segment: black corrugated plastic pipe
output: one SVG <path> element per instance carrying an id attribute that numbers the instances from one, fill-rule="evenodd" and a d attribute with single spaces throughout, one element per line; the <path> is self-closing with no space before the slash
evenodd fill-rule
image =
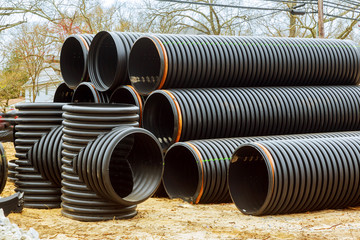
<path id="1" fill-rule="evenodd" d="M 125 85 L 130 83 L 128 73 L 128 58 L 130 51 L 132 45 L 140 35 L 139 33 L 113 32 L 101 31 L 95 35 L 89 50 L 88 69 L 91 81 L 99 91 L 113 90 L 121 85 Z"/>
<path id="2" fill-rule="evenodd" d="M 11 159 L 13 160 L 9 160 L 8 165 L 8 180 L 12 182 L 15 182 L 17 180 L 16 176 L 17 172 L 16 169 L 18 166 L 16 163 L 16 159 Z"/>
<path id="3" fill-rule="evenodd" d="M 135 89 L 130 85 L 123 85 L 125 86 L 121 86 L 114 90 L 110 98 L 109 102 L 112 103 L 125 103 L 135 105 L 139 108 L 139 120 L 140 124 L 142 121 L 143 101 L 143 97 L 139 95 Z"/>
<path id="4" fill-rule="evenodd" d="M 239 210 L 245 214 L 254 215 L 260 215 L 279 214 L 310 211 L 356 206 L 360 205 L 360 173 L 360 137 L 346 138 L 339 138 L 293 140 L 271 141 L 262 141 L 244 144 L 234 153 L 229 169 L 229 188 L 232 199 Z"/>
<path id="5" fill-rule="evenodd" d="M 53 102 L 61 102 L 65 103 L 66 102 L 70 102 L 72 101 L 72 97 L 74 93 L 74 90 L 69 88 L 66 84 L 67 83 L 63 83 L 59 84 L 56 90 L 54 95 Z"/>
<path id="6" fill-rule="evenodd" d="M 82 103 L 80 102 L 86 103 L 84 102 L 93 103 L 109 103 L 109 98 L 107 94 L 108 93 L 98 91 L 92 83 L 86 82 L 82 82 L 84 83 L 79 84 L 77 88 L 75 90 L 72 98 L 72 102 L 75 103 Z"/>
<path id="7" fill-rule="evenodd" d="M 54 184 L 59 187 L 61 187 L 61 162 L 62 130 L 63 126 L 59 126 L 52 129 L 48 134 L 44 135 L 34 144 L 32 148 L 28 153 L 28 158 L 30 162 L 34 167 L 42 176 L 44 179 L 48 179 Z"/>
<path id="8" fill-rule="evenodd" d="M 0 193 L 2 192 L 6 184 L 8 176 L 8 161 L 7 161 L 5 149 L 4 149 L 2 144 L 0 142 L 0 152 L 1 156 L 0 169 Z"/>
<path id="9" fill-rule="evenodd" d="M 101 135 L 110 132 L 112 129 L 121 125 L 132 126 L 138 126 L 138 107 L 126 104 L 104 104 L 78 103 L 76 104 L 68 104 L 63 107 L 64 111 L 63 131 L 62 170 L 62 205 L 62 214 L 67 217 L 78 220 L 85 221 L 94 221 L 107 220 L 117 218 L 126 218 L 136 216 L 136 204 L 128 207 L 119 206 L 119 204 L 105 199 L 98 195 L 79 177 L 78 172 L 74 167 L 73 161 L 78 155 L 87 145 Z"/>
<path id="10" fill-rule="evenodd" d="M 89 48 L 92 41 L 94 35 L 88 34 L 79 34 L 75 35 L 72 35 L 67 38 L 63 44 L 60 55 L 60 67 L 63 79 L 70 89 L 75 89 L 82 81 L 88 81 L 89 77 L 87 67 L 87 61 Z"/>
<path id="11" fill-rule="evenodd" d="M 360 54 L 357 43 L 348 40 L 283 38 L 266 38 L 250 37 L 187 35 L 158 35 L 142 36 L 134 43 L 129 56 L 129 74 L 131 83 L 140 94 L 148 94 L 157 89 L 180 88 L 237 87 L 252 86 L 263 86 L 346 85 L 354 85 L 360 82 Z"/>
<path id="12" fill-rule="evenodd" d="M 38 170 L 33 165 L 30 159 L 29 153 L 37 142 L 45 135 L 62 123 L 62 108 L 65 103 L 22 103 L 15 106 L 18 110 L 15 129 L 15 147 L 17 160 L 16 161 L 18 174 L 16 176 L 18 180 L 14 183 L 16 187 L 15 191 L 19 191 L 24 192 L 25 207 L 34 208 L 55 208 L 60 207 L 61 198 L 60 197 L 61 194 L 60 187 L 48 179 L 44 178 Z"/>
<path id="13" fill-rule="evenodd" d="M 231 157 L 234 151 L 242 144 L 257 141 L 292 139 L 325 138 L 336 137 L 345 137 L 360 136 L 360 132 L 340 132 L 312 134 L 286 135 L 265 136 L 221 139 L 194 140 L 192 141 L 175 143 L 170 147 L 165 156 L 165 166 L 163 180 L 165 188 L 170 198 L 180 198 L 191 203 L 221 203 L 231 201 L 228 189 L 228 184 L 227 175 Z"/>
<path id="14" fill-rule="evenodd" d="M 322 132 L 360 130 L 360 124 L 360 86 L 319 86 L 317 87 L 283 87 L 249 88 L 196 89 L 162 90 L 154 91 L 146 100 L 143 113 L 143 127 L 151 131 L 159 140 L 164 149 L 176 142 L 189 140 L 231 137 L 251 136 L 274 135 Z"/>
<path id="15" fill-rule="evenodd" d="M 158 141 L 155 136 L 145 129 L 136 127 L 122 126 L 115 129 L 92 142 L 84 149 L 74 161 L 74 167 L 83 181 L 99 195 L 113 202 L 118 203 L 123 206 L 129 206 L 143 202 L 147 199 L 155 192 L 161 181 L 163 170 L 163 158 L 162 149 Z"/>

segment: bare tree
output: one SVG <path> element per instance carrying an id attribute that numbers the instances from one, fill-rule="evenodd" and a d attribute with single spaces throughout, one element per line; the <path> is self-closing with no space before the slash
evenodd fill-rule
<path id="1" fill-rule="evenodd" d="M 18 38 L 14 39 L 11 45 L 12 50 L 18 59 L 23 68 L 22 70 L 24 71 L 31 81 L 32 85 L 32 101 L 34 102 L 36 98 L 38 90 L 38 82 L 41 71 L 45 68 L 44 64 L 47 56 L 51 53 L 52 49 L 52 43 L 51 39 L 47 36 L 48 30 L 47 25 L 34 24 L 34 25 L 26 24 L 28 25 L 22 25 L 20 33 Z"/>
<path id="2" fill-rule="evenodd" d="M 201 6 L 192 4 L 174 3 L 162 3 L 160 2 L 154 3 L 150 1 L 146 2 L 148 11 L 148 20 L 149 28 L 153 31 L 164 33 L 195 32 L 202 34 L 211 34 L 215 35 L 226 34 L 233 34 L 238 32 L 239 28 L 246 17 L 240 10 L 223 7 L 215 7 L 211 5 L 217 3 L 217 0 L 196 0 L 196 2 L 211 4 L 209 5 Z"/>

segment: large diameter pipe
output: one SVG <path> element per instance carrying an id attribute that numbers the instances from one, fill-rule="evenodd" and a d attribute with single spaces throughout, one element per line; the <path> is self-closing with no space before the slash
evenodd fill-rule
<path id="1" fill-rule="evenodd" d="M 185 142 L 179 142 L 172 145 L 165 154 L 165 164 L 163 180 L 166 191 L 170 198 L 180 198 L 188 202 L 196 204 L 199 203 L 222 203 L 231 201 L 228 188 L 228 181 L 227 176 L 232 155 L 241 144 L 257 141 L 295 139 L 303 139 L 341 137 L 360 137 L 360 132 L 356 131 L 352 132 L 342 132 L 309 134 L 287 135 L 281 135 L 237 138 L 217 139 L 196 140 Z"/>
<path id="2" fill-rule="evenodd" d="M 360 82 L 360 54 L 357 43 L 348 40 L 318 39 L 270 38 L 247 37 L 188 35 L 165 35 L 157 34 L 149 36 L 142 36 L 134 43 L 129 56 L 129 74 L 131 83 L 140 94 L 146 95 L 157 89 L 182 88 L 238 87 L 251 86 L 342 85 L 354 85 Z"/>
<path id="3" fill-rule="evenodd" d="M 97 139 L 87 146 L 79 155 L 73 163 L 77 170 L 81 179 L 98 194 L 111 201 L 116 202 L 123 206 L 129 206 L 143 202 L 151 196 L 157 189 L 161 181 L 163 170 L 163 158 L 162 149 L 157 139 L 148 131 L 144 129 L 135 127 L 122 126 L 117 128 Z"/>
<path id="4" fill-rule="evenodd" d="M 95 86 L 97 90 L 102 91 L 113 90 L 121 85 L 125 85 L 130 83 L 128 73 L 128 58 L 130 51 L 132 45 L 140 35 L 139 33 L 113 32 L 101 31 L 95 35 L 89 50 L 89 56 L 88 69 L 91 81 Z"/>
<path id="5" fill-rule="evenodd" d="M 125 104 L 115 104 L 76 103 L 63 106 L 64 111 L 63 132 L 62 141 L 63 139 L 62 162 L 62 190 L 61 204 L 62 208 L 62 215 L 74 219 L 82 221 L 97 221 L 121 218 L 129 218 L 136 215 L 136 204 L 125 207 L 116 202 L 105 199 L 84 182 L 80 176 L 81 172 L 74 163 L 80 152 L 84 150 L 86 146 L 102 135 L 106 134 L 114 128 L 121 126 L 139 126 L 138 119 L 139 119 L 138 110 L 136 106 Z"/>
<path id="6" fill-rule="evenodd" d="M 360 137 L 345 137 L 341 138 L 294 140 L 270 141 L 262 141 L 244 144 L 234 153 L 229 169 L 229 188 L 232 199 L 239 210 L 245 214 L 254 215 L 263 215 L 302 212 L 336 208 L 336 209 L 360 205 L 360 191 L 359 187 L 360 177 Z"/>
<path id="7" fill-rule="evenodd" d="M 143 127 L 153 133 L 159 140 L 164 150 L 172 144 L 179 141 L 216 138 L 291 134 L 337 131 L 360 130 L 360 112 L 358 108 L 360 104 L 360 86 L 319 86 L 317 87 L 288 87 L 248 88 L 190 89 L 156 90 L 148 97 L 144 107 L 143 116 Z"/>
<path id="8" fill-rule="evenodd" d="M 92 41 L 94 35 L 86 34 L 76 34 L 68 37 L 63 44 L 60 55 L 60 67 L 62 76 L 65 82 L 69 88 L 74 89 L 83 81 L 88 81 L 89 77 L 87 67 L 87 61 L 89 48 Z"/>

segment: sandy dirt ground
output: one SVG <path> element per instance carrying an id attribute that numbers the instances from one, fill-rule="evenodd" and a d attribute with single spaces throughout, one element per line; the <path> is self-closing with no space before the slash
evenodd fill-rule
<path id="1" fill-rule="evenodd" d="M 89 223 L 72 220 L 62 216 L 60 209 L 46 210 L 24 209 L 22 213 L 9 215 L 10 222 L 17 224 L 26 231 L 31 227 L 39 232 L 41 239 L 57 239 L 61 240 L 84 239 L 360 239 L 360 207 L 341 210 L 327 210 L 309 213 L 273 216 L 257 217 L 243 215 L 233 204 L 192 205 L 180 200 L 173 200 L 157 198 L 152 198 L 138 206 L 138 215 L 131 219 Z M 9 160 L 13 158 L 15 152 L 11 143 L 3 143 Z M 5 189 L 1 195 L 3 197 L 8 196 L 14 192 L 14 183 L 8 182 Z"/>

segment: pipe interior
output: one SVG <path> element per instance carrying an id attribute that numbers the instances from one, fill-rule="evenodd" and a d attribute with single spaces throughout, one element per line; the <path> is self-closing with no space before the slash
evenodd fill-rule
<path id="1" fill-rule="evenodd" d="M 54 95 L 54 97 L 53 101 L 56 102 L 70 102 L 72 101 L 72 97 L 74 92 L 75 91 L 71 89 L 64 83 L 63 83 L 58 86 Z"/>
<path id="2" fill-rule="evenodd" d="M 267 166 L 260 151 L 251 146 L 242 146 L 233 155 L 229 170 L 229 188 L 233 200 L 238 209 L 247 214 L 251 214 L 257 212 L 263 205 L 268 194 L 269 178 Z"/>
<path id="3" fill-rule="evenodd" d="M 129 90 L 125 88 L 118 88 L 112 93 L 110 101 L 112 103 L 125 103 L 134 105 L 139 106 L 139 102 L 138 104 L 137 99 Z"/>
<path id="4" fill-rule="evenodd" d="M 141 132 L 137 132 L 128 135 L 119 142 L 116 147 L 111 156 L 110 163 L 110 180 L 114 190 L 120 197 L 127 201 L 132 202 L 143 201 L 150 197 L 156 190 L 161 180 L 163 167 L 162 153 L 156 141 L 150 136 Z"/>
<path id="5" fill-rule="evenodd" d="M 165 162 L 164 173 L 163 178 L 164 186 L 170 198 L 180 198 L 186 201 L 190 202 L 194 202 L 196 197 L 195 195 L 198 188 L 199 182 L 199 169 L 197 163 L 199 159 L 195 157 L 191 150 L 181 145 L 176 145 L 171 148 L 166 154 L 164 162 Z"/>
<path id="6" fill-rule="evenodd" d="M 114 40 L 111 35 L 107 34 L 108 35 L 104 36 L 96 52 L 96 67 L 100 76 L 102 83 L 108 87 L 109 87 L 113 84 L 115 77 L 117 69 L 118 60 L 117 52 L 117 48 Z"/>
<path id="7" fill-rule="evenodd" d="M 161 80 L 160 75 L 161 61 L 158 49 L 152 40 L 148 38 L 144 37 L 137 40 L 132 47 L 129 57 L 129 72 L 130 80 L 133 86 L 140 92 L 144 93 L 148 93 L 156 89 Z"/>
<path id="8" fill-rule="evenodd" d="M 83 80 L 82 78 L 84 73 L 85 67 L 85 61 L 83 49 L 80 42 L 74 37 L 69 37 L 64 43 L 61 50 L 60 60 L 60 64 L 62 76 L 65 82 L 70 86 L 75 87 Z"/>
<path id="9" fill-rule="evenodd" d="M 143 127 L 153 133 L 158 139 L 163 149 L 168 148 L 172 143 L 174 138 L 175 126 L 175 119 L 174 110 L 168 98 L 164 95 L 159 93 L 155 93 L 148 97 L 144 107 L 143 114 Z"/>
<path id="10" fill-rule="evenodd" d="M 94 94 L 94 90 L 90 89 L 89 86 L 81 84 L 75 90 L 73 95 L 72 100 L 73 103 L 88 102 L 94 102 L 92 103 L 98 102 L 97 98 Z"/>

